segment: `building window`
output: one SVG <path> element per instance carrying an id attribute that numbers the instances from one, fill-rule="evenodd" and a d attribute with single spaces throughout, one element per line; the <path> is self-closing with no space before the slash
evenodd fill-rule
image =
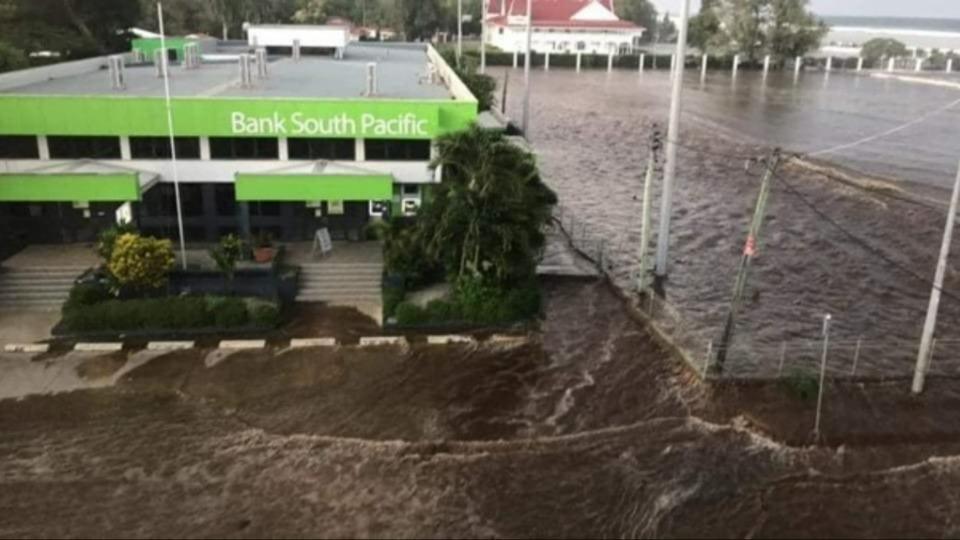
<path id="1" fill-rule="evenodd" d="M 586 43 L 583 41 L 578 41 L 576 45 L 577 50 L 580 51 L 585 50 L 586 46 Z"/>
<path id="2" fill-rule="evenodd" d="M 237 160 L 254 159 L 278 159 L 279 153 L 278 138 L 244 138 L 210 137 L 210 143 L 211 159 Z"/>
<path id="3" fill-rule="evenodd" d="M 167 159 L 171 158 L 169 137 L 130 137 L 131 159 Z M 200 159 L 200 139 L 195 137 L 175 137 L 177 159 Z"/>
<path id="4" fill-rule="evenodd" d="M 230 183 L 228 184 L 219 184 L 215 185 L 214 190 L 215 203 L 217 215 L 221 217 L 234 217 L 237 213 L 237 205 L 234 185 Z"/>
<path id="5" fill-rule="evenodd" d="M 354 139 L 333 139 L 311 138 L 297 139 L 288 139 L 288 147 L 289 159 L 294 160 L 355 160 L 356 147 Z"/>
<path id="6" fill-rule="evenodd" d="M 275 202 L 254 201 L 250 201 L 249 204 L 250 215 L 253 217 L 277 217 L 281 215 L 281 203 Z"/>
<path id="7" fill-rule="evenodd" d="M 367 160 L 400 161 L 430 161 L 431 150 L 430 141 L 422 140 L 366 139 L 365 144 L 365 156 Z"/>
<path id="8" fill-rule="evenodd" d="M 146 192 L 143 198 L 141 209 L 147 217 L 172 217 L 177 215 L 175 187 L 172 183 L 160 183 Z M 204 216 L 202 186 L 199 184 L 181 183 L 179 187 L 181 202 L 181 207 L 184 217 L 200 217 Z"/>
<path id="9" fill-rule="evenodd" d="M 47 136 L 50 157 L 54 159 L 121 159 L 120 141 L 119 137 L 77 136 Z"/>
<path id="10" fill-rule="evenodd" d="M 37 138 L 33 136 L 5 135 L 0 135 L 0 159 L 39 159 L 39 150 Z"/>

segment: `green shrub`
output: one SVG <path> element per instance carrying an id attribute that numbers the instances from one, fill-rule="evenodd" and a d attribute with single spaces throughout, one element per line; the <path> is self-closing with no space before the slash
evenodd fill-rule
<path id="1" fill-rule="evenodd" d="M 419 306 L 410 302 L 401 302 L 396 308 L 395 314 L 398 324 L 403 325 L 418 325 L 428 322 L 428 317 L 426 311 Z"/>
<path id="2" fill-rule="evenodd" d="M 88 282 L 86 283 L 76 283 L 70 291 L 69 297 L 64 307 L 65 310 L 75 306 L 89 306 L 112 299 L 109 289 L 97 282 Z"/>
<path id="3" fill-rule="evenodd" d="M 218 299 L 211 304 L 215 324 L 218 328 L 233 328 L 242 326 L 248 322 L 248 312 L 245 302 L 240 298 L 228 298 Z"/>
<path id="4" fill-rule="evenodd" d="M 439 323 L 446 322 L 454 322 L 462 320 L 463 316 L 459 305 L 455 302 L 443 299 L 431 300 L 427 305 L 425 309 L 427 318 L 431 322 Z"/>
<path id="5" fill-rule="evenodd" d="M 258 303 L 251 303 L 249 310 L 250 319 L 253 324 L 258 327 L 269 328 L 273 328 L 279 325 L 281 320 L 280 311 L 277 305 L 270 303 Z"/>
<path id="6" fill-rule="evenodd" d="M 201 297 L 180 297 L 178 298 L 165 298 L 155 300 L 152 305 L 153 311 L 148 328 L 176 329 L 176 330 L 208 327 L 214 325 L 214 320 L 205 298 Z"/>
<path id="7" fill-rule="evenodd" d="M 384 317 L 387 318 L 394 316 L 396 313 L 397 306 L 404 300 L 406 293 L 404 289 L 399 287 L 384 287 L 383 292 L 383 309 Z"/>

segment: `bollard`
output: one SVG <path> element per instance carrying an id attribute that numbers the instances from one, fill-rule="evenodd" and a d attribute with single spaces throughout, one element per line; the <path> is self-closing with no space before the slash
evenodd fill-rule
<path id="1" fill-rule="evenodd" d="M 786 352 L 786 343 L 787 342 L 783 341 L 781 346 L 780 357 L 777 375 L 778 379 L 782 374 L 785 362 Z"/>
<path id="2" fill-rule="evenodd" d="M 707 54 L 703 54 L 701 61 L 701 82 L 704 82 L 707 76 L 708 62 L 709 59 Z"/>
<path id="3" fill-rule="evenodd" d="M 643 73 L 645 68 L 645 54 L 641 53 L 639 57 L 638 69 L 640 73 Z"/>
<path id="4" fill-rule="evenodd" d="M 544 63 L 544 71 L 549 71 L 550 67 L 550 53 L 548 50 L 545 54 Z"/>
<path id="5" fill-rule="evenodd" d="M 518 66 L 518 51 L 514 50 L 513 53 L 512 62 L 512 66 L 515 70 Z"/>
<path id="6" fill-rule="evenodd" d="M 825 71 L 828 73 L 832 71 L 832 57 L 830 56 L 829 55 L 826 59 Z"/>
<path id="7" fill-rule="evenodd" d="M 732 71 L 733 77 L 736 77 L 738 72 L 740 61 L 740 55 L 738 54 L 734 56 L 733 60 L 733 64 Z"/>
<path id="8" fill-rule="evenodd" d="M 857 72 L 862 72 L 864 63 L 864 58 L 862 57 L 858 57 L 857 64 Z"/>
<path id="9" fill-rule="evenodd" d="M 921 58 L 917 58 L 915 66 L 915 71 L 920 73 L 923 69 L 923 64 L 924 60 Z"/>
<path id="10" fill-rule="evenodd" d="M 855 350 L 851 372 L 851 375 L 855 375 L 857 370 L 858 363 L 860 354 L 862 341 L 862 337 L 857 339 Z"/>
<path id="11" fill-rule="evenodd" d="M 576 58 L 576 72 L 580 72 L 581 71 L 581 67 L 582 53 L 578 52 L 577 51 Z"/>
<path id="12" fill-rule="evenodd" d="M 950 59 L 947 59 L 946 67 L 945 69 L 946 73 L 952 73 L 953 69 L 953 58 L 948 58 Z"/>
<path id="13" fill-rule="evenodd" d="M 895 63 L 896 59 L 895 58 L 891 58 L 888 63 L 888 72 L 894 72 L 895 68 Z"/>
<path id="14" fill-rule="evenodd" d="M 607 72 L 609 73 L 612 72 L 614 55 L 613 51 L 611 50 L 608 54 Z"/>
<path id="15" fill-rule="evenodd" d="M 818 396 L 815 421 L 814 432 L 815 440 L 820 441 L 820 430 L 824 387 L 829 343 L 829 329 L 831 320 L 831 316 L 828 314 L 823 317 L 823 346 L 820 372 Z"/>
<path id="16" fill-rule="evenodd" d="M 799 56 L 795 58 L 794 75 L 795 80 L 799 78 L 800 73 L 803 66 L 803 58 Z"/>

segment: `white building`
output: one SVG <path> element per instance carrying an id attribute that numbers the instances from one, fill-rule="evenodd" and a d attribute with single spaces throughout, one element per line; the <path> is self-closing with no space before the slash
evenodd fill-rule
<path id="1" fill-rule="evenodd" d="M 612 51 L 616 54 L 630 52 L 637 47 L 645 29 L 631 22 L 622 20 L 615 13 L 613 0 L 533 0 L 533 26 L 532 48 L 535 53 L 573 54 L 580 52 L 586 54 L 607 54 Z M 526 48 L 526 27 L 527 23 L 526 0 L 489 0 L 487 43 L 508 52 L 523 52 Z"/>

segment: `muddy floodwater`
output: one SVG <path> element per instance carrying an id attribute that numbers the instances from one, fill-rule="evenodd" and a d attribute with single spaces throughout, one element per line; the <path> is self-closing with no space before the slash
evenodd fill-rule
<path id="1" fill-rule="evenodd" d="M 920 118 L 920 122 L 860 145 L 805 160 L 869 188 L 863 189 L 829 179 L 794 161 L 783 164 L 774 185 L 726 372 L 746 376 L 770 376 L 778 372 L 782 347 L 786 347 L 785 370 L 817 367 L 822 316 L 832 314 L 831 373 L 849 372 L 860 339 L 858 374 L 907 376 L 912 369 L 944 223 L 947 203 L 958 157 L 956 141 L 960 140 L 960 90 L 840 73 L 804 73 L 795 84 L 791 74 L 773 73 L 765 82 L 759 73 L 744 72 L 735 80 L 727 74 L 712 72 L 703 85 L 698 74 L 688 74 L 671 242 L 670 273 L 665 296 L 688 323 L 702 349 L 719 340 L 763 169 L 745 162 L 779 145 L 788 153 L 808 153 L 860 140 Z M 642 180 L 652 123 L 666 124 L 669 90 L 665 72 L 589 71 L 552 70 L 532 72 L 531 139 L 548 184 L 557 191 L 576 236 L 592 246 L 603 242 L 620 286 L 630 289 L 638 261 Z M 960 334 L 960 278 L 953 263 L 947 273 L 933 364 L 936 373 L 960 375 L 960 358 L 954 345 Z M 516 70 L 510 78 L 507 115 L 520 117 L 523 77 Z M 659 220 L 659 192 L 655 188 L 654 230 Z M 955 236 L 954 254 L 960 247 L 960 240 Z M 807 202 L 787 189 L 792 186 Z"/>

